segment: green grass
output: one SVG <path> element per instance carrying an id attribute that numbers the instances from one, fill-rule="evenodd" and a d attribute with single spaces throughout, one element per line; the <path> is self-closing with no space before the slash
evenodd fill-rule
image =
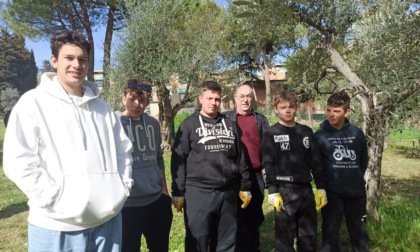
<path id="1" fill-rule="evenodd" d="M 383 157 L 382 175 L 379 211 L 381 219 L 378 221 L 368 220 L 368 228 L 370 239 L 371 251 L 417 251 L 420 246 L 419 236 L 420 232 L 420 171 L 419 160 L 406 158 L 394 145 L 385 150 Z M 27 251 L 27 221 L 28 208 L 26 203 L 27 199 L 15 185 L 6 178 L 1 167 L 0 178 L 0 251 Z M 274 217 L 272 209 L 265 200 L 264 207 L 265 221 L 261 228 L 262 252 L 268 252 L 274 251 Z M 178 213 L 174 210 L 174 217 L 170 237 L 170 251 L 183 251 L 185 232 L 182 213 Z M 344 252 L 351 250 L 347 233 L 344 223 L 341 232 L 341 244 Z M 170 154 L 165 154 L 166 175 L 168 186 L 170 186 L 171 178 L 169 169 Z M 0 158 L 2 158 L 3 147 L 4 125 L 0 124 Z M 146 248 L 144 239 L 142 243 Z"/>
<path id="2" fill-rule="evenodd" d="M 411 140 L 416 139 L 420 139 L 420 132 L 419 130 L 409 129 L 396 129 L 398 130 L 393 130 L 388 138 L 392 141 Z"/>
<path id="3" fill-rule="evenodd" d="M 187 113 L 180 113 L 176 115 L 174 121 L 174 127 L 175 131 L 177 131 L 179 127 L 179 126 L 184 119 L 190 115 Z"/>

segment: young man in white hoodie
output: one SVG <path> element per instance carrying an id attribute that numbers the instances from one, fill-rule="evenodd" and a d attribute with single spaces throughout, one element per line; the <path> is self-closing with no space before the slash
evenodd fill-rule
<path id="1" fill-rule="evenodd" d="M 51 38 L 52 64 L 58 73 L 43 73 L 39 86 L 23 95 L 12 111 L 5 135 L 3 163 L 5 174 L 25 193 L 29 200 L 28 251 L 120 251 L 121 237 L 121 216 L 120 211 L 130 192 L 133 182 L 131 178 L 131 153 L 132 145 L 125 133 L 120 122 L 109 105 L 99 98 L 99 91 L 94 84 L 85 80 L 88 68 L 88 57 L 91 46 L 89 42 L 79 34 L 71 32 L 65 32 Z"/>

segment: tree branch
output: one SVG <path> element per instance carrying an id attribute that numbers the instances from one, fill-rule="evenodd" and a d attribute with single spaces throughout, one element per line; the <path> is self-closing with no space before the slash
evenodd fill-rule
<path id="1" fill-rule="evenodd" d="M 418 80 L 410 86 L 406 88 L 403 92 L 399 93 L 399 95 L 397 97 L 397 103 L 400 103 L 407 99 L 410 96 L 416 92 L 420 90 L 420 80 Z"/>
<path id="2" fill-rule="evenodd" d="M 331 68 L 324 68 L 322 72 L 320 74 L 317 80 L 315 81 L 314 86 L 315 90 L 320 94 L 330 94 L 334 93 L 338 85 L 334 80 L 328 77 L 327 78 L 328 73 L 331 73 Z M 326 79 L 333 84 L 334 87 L 333 88 L 331 91 L 328 91 L 324 92 L 319 89 L 319 83 L 320 83 L 322 79 Z"/>
<path id="3" fill-rule="evenodd" d="M 310 18 L 308 13 L 304 10 L 300 8 L 296 7 L 296 5 L 291 5 L 293 6 L 289 6 L 294 14 L 298 17 L 301 22 L 308 24 L 308 25 L 313 27 L 319 31 L 322 34 L 327 37 L 331 37 L 334 33 L 334 29 L 325 27 L 322 25 L 321 20 L 317 20 Z"/>
<path id="4" fill-rule="evenodd" d="M 308 86 L 307 77 L 309 69 L 309 65 L 312 61 L 315 55 L 318 50 L 322 49 L 322 44 L 318 44 L 318 45 L 314 47 L 309 55 L 309 56 L 305 63 L 304 70 L 302 74 L 303 75 L 302 78 L 303 84 L 306 86 Z"/>

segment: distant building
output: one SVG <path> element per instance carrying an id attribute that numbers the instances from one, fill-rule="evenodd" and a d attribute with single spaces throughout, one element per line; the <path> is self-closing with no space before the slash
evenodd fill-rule
<path id="1" fill-rule="evenodd" d="M 101 90 L 104 84 L 104 77 L 103 70 L 94 70 L 94 73 L 93 73 L 96 86 Z"/>
<path id="2" fill-rule="evenodd" d="M 259 108 L 264 108 L 265 106 L 266 95 L 265 80 L 263 72 L 258 68 L 249 68 L 245 66 L 241 66 L 242 72 L 240 79 L 241 83 L 250 85 L 254 88 L 256 96 L 255 99 Z M 273 97 L 277 91 L 284 89 L 288 77 L 287 70 L 285 64 L 278 63 L 273 65 L 270 71 L 270 79 L 271 93 Z"/>

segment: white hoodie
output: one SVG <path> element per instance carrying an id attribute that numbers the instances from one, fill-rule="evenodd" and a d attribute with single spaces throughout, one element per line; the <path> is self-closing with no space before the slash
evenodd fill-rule
<path id="1" fill-rule="evenodd" d="M 55 73 L 44 73 L 41 78 L 41 84 L 35 89 L 29 91 L 23 95 L 13 109 L 5 135 L 4 144 L 3 164 L 5 173 L 27 196 L 30 209 L 28 221 L 32 224 L 47 229 L 62 231 L 77 231 L 97 226 L 106 222 L 118 214 L 129 194 L 133 181 L 131 177 L 131 167 L 132 163 L 131 150 L 132 146 L 112 108 L 99 97 L 99 91 L 95 85 L 87 81 L 83 82 L 84 96 L 79 100 L 70 98 L 58 81 Z"/>

